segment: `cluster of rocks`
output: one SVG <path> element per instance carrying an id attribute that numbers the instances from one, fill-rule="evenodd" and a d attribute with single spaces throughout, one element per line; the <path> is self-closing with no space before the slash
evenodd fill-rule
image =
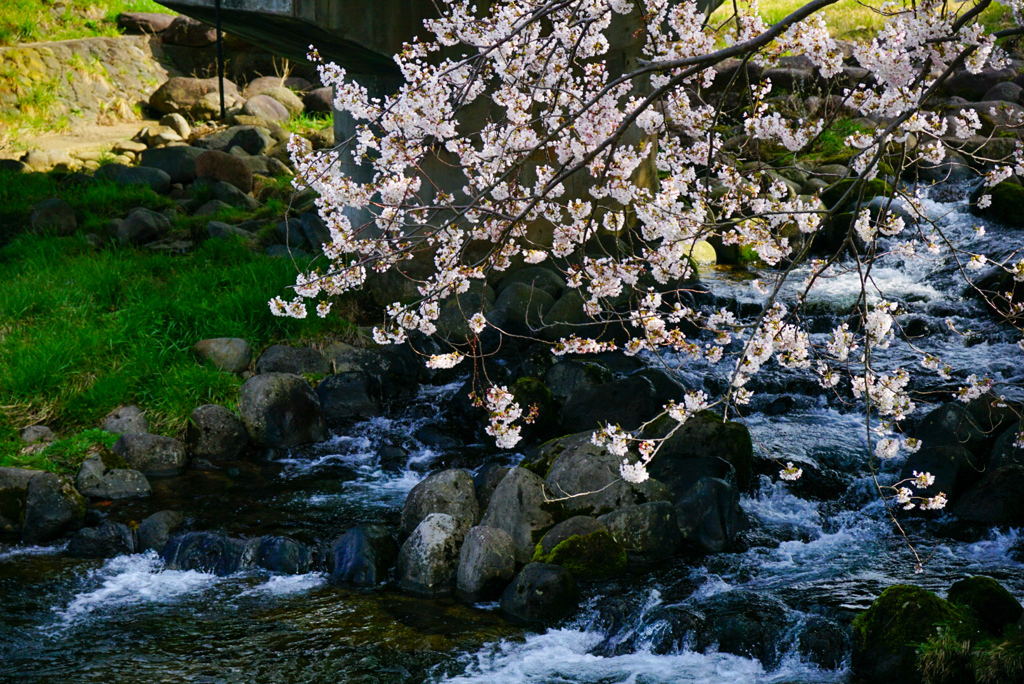
<path id="1" fill-rule="evenodd" d="M 936 479 L 930 487 L 916 491 L 922 496 L 934 496 L 940 492 L 945 493 L 949 502 L 948 509 L 960 522 L 988 526 L 1024 526 L 1024 504 L 1019 493 L 1024 490 L 1024 449 L 1015 443 L 1021 427 L 1019 419 L 1020 407 L 1009 405 L 989 393 L 967 404 L 951 402 L 938 407 L 925 416 L 913 434 L 923 442 L 922 448 L 909 456 L 900 474 L 901 479 L 911 479 L 915 472 L 930 472 Z"/>
<path id="2" fill-rule="evenodd" d="M 853 665 L 856 674 L 866 682 L 979 681 L 1007 682 L 1019 681 L 1020 666 L 1018 657 L 1021 631 L 1024 627 L 1024 608 L 1019 601 L 995 580 L 984 576 L 974 576 L 957 581 L 950 586 L 946 600 L 922 588 L 906 585 L 896 585 L 885 590 L 853 623 L 854 642 Z M 942 673 L 942 679 L 922 676 L 926 673 Z"/>

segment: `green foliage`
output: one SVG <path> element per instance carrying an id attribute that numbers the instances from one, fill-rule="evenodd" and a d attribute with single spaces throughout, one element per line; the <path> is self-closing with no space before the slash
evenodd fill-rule
<path id="1" fill-rule="evenodd" d="M 303 112 L 296 116 L 281 124 L 283 128 L 293 133 L 302 134 L 314 131 L 320 130 L 332 124 L 333 119 L 331 113 L 321 112 Z"/>
<path id="2" fill-rule="evenodd" d="M 118 35 L 116 19 L 121 12 L 146 12 L 169 13 L 166 8 L 152 0 L 64 0 L 58 3 L 35 0 L 4 0 L 0 9 L 0 46 L 28 42 L 62 40 L 77 38 Z"/>
<path id="3" fill-rule="evenodd" d="M 107 450 L 119 439 L 118 435 L 94 428 L 85 430 L 68 438 L 53 442 L 40 451 L 24 455 L 0 450 L 0 466 L 36 468 L 62 474 L 76 474 L 83 460 L 91 453 Z"/>
<path id="4" fill-rule="evenodd" d="M 176 433 L 196 406 L 209 402 L 233 406 L 241 378 L 196 363 L 189 350 L 198 339 L 229 336 L 245 338 L 257 350 L 273 342 L 347 336 L 350 326 L 336 317 L 298 320 L 273 317 L 266 302 L 294 283 L 295 265 L 289 260 L 269 258 L 231 240 L 209 240 L 193 253 L 175 256 L 143 250 L 114 248 L 96 252 L 83 237 L 65 238 L 22 236 L 0 250 L 0 407 L 0 453 L 9 460 L 20 448 L 15 429 L 42 422 L 65 434 L 95 426 L 102 417 L 119 405 L 133 403 L 146 410 L 153 432 Z"/>

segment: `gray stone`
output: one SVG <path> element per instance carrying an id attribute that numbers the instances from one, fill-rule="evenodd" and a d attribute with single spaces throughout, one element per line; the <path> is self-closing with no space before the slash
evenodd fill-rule
<path id="1" fill-rule="evenodd" d="M 160 13 L 134 12 L 123 12 L 117 16 L 117 26 L 125 33 L 129 35 L 150 35 L 160 33 L 166 30 L 175 19 L 175 15 Z"/>
<path id="2" fill-rule="evenodd" d="M 655 417 L 661 412 L 663 405 L 651 381 L 644 376 L 634 375 L 619 380 L 597 385 L 583 385 L 575 389 L 565 402 L 562 412 L 562 425 L 565 430 L 573 433 L 600 429 L 609 424 L 618 425 L 625 430 L 634 430 Z"/>
<path id="3" fill-rule="evenodd" d="M 328 566 L 331 582 L 337 584 L 349 584 L 362 587 L 374 587 L 386 581 L 388 571 L 394 563 L 398 554 L 398 547 L 393 537 L 385 527 L 378 525 L 362 525 L 351 529 L 334 541 L 328 553 Z"/>
<path id="4" fill-rule="evenodd" d="M 232 207 L 227 203 L 217 199 L 213 199 L 203 204 L 192 213 L 196 217 L 217 215 L 230 210 Z"/>
<path id="5" fill-rule="evenodd" d="M 517 334 L 532 334 L 540 330 L 544 322 L 544 316 L 551 309 L 555 302 L 554 298 L 545 291 L 520 282 L 515 282 L 508 285 L 498 297 L 495 303 L 495 309 L 503 312 L 510 331 Z"/>
<path id="6" fill-rule="evenodd" d="M 190 532 L 172 536 L 160 552 L 169 570 L 192 570 L 210 573 L 220 576 L 228 576 L 253 565 L 260 540 L 232 538 L 219 534 L 207 532 Z"/>
<path id="7" fill-rule="evenodd" d="M 607 526 L 612 535 L 625 549 L 630 564 L 639 566 L 651 564 L 672 557 L 677 551 L 682 541 L 678 525 L 675 509 L 669 502 L 659 501 L 627 507 L 602 516 L 598 520 Z"/>
<path id="8" fill-rule="evenodd" d="M 259 94 L 273 98 L 287 110 L 289 117 L 299 116 L 305 110 L 303 99 L 298 96 L 290 89 L 282 86 L 278 86 L 265 89 Z"/>
<path id="9" fill-rule="evenodd" d="M 408 535 L 429 515 L 435 513 L 444 513 L 450 515 L 456 522 L 463 535 L 478 522 L 479 513 L 473 481 L 468 471 L 460 469 L 450 469 L 433 473 L 414 487 L 409 493 L 403 508 L 401 524 L 402 537 Z"/>
<path id="10" fill-rule="evenodd" d="M 322 251 L 324 244 L 330 244 L 332 241 L 330 232 L 323 220 L 316 214 L 312 213 L 305 213 L 300 216 L 300 224 L 306 240 L 312 247 L 315 252 Z"/>
<path id="11" fill-rule="evenodd" d="M 85 502 L 82 497 L 67 480 L 52 473 L 43 472 L 38 474 L 29 481 L 26 492 L 24 520 L 22 528 L 22 540 L 28 544 L 38 544 L 52 541 L 65 533 L 79 529 L 83 524 L 85 513 Z"/>
<path id="12" fill-rule="evenodd" d="M 293 347 L 286 345 L 273 345 L 261 354 L 256 364 L 256 373 L 290 373 L 298 375 L 305 374 L 325 374 L 330 372 L 330 368 L 323 354 L 317 350 L 307 347 Z"/>
<path id="13" fill-rule="evenodd" d="M 207 150 L 196 158 L 196 174 L 199 179 L 214 179 L 234 186 L 243 193 L 251 193 L 253 188 L 253 173 L 242 159 L 229 153 L 217 150 Z"/>
<path id="14" fill-rule="evenodd" d="M 239 412 L 251 438 L 256 445 L 266 448 L 289 448 L 325 440 L 328 435 L 320 403 L 314 391 L 302 377 L 286 373 L 267 373 L 253 376 L 245 382 L 239 394 Z"/>
<path id="15" fill-rule="evenodd" d="M 620 466 L 624 457 L 612 454 L 607 448 L 594 445 L 591 440 L 592 432 L 587 431 L 567 436 L 542 445 L 541 460 L 550 460 L 546 452 L 559 454 L 553 459 L 546 478 L 547 487 L 558 497 L 572 497 L 563 502 L 567 513 L 597 516 L 629 506 L 670 498 L 669 489 L 653 478 L 638 484 L 623 481 L 620 472 Z M 631 462 L 636 462 L 636 455 L 630 454 L 624 459 Z"/>
<path id="16" fill-rule="evenodd" d="M 186 119 L 180 113 L 171 113 L 162 117 L 159 121 L 159 125 L 172 129 L 181 139 L 187 139 L 191 134 L 191 128 Z"/>
<path id="17" fill-rule="evenodd" d="M 61 236 L 71 235 L 77 229 L 77 222 L 73 208 L 64 200 L 56 198 L 41 201 L 33 206 L 30 217 L 30 223 L 34 232 L 38 234 L 51 234 Z"/>
<path id="18" fill-rule="evenodd" d="M 204 79 L 187 77 L 172 77 L 150 96 L 149 103 L 160 114 L 178 113 L 197 121 L 206 121 L 220 117 L 220 98 L 217 78 Z M 225 80 L 225 107 L 230 108 L 237 107 L 242 101 L 236 85 L 229 80 Z"/>
<path id="19" fill-rule="evenodd" d="M 67 554 L 72 557 L 81 558 L 111 558 L 121 555 L 134 553 L 135 549 L 134 535 L 129 527 L 121 523 L 106 521 L 101 526 L 85 528 L 78 530 L 71 539 L 67 548 Z"/>
<path id="20" fill-rule="evenodd" d="M 456 582 L 457 591 L 463 598 L 474 601 L 494 600 L 514 577 L 516 565 L 514 545 L 510 536 L 504 530 L 485 526 L 475 526 L 469 530 L 461 547 Z"/>
<path id="21" fill-rule="evenodd" d="M 333 93 L 331 87 L 322 87 L 311 90 L 303 95 L 303 103 L 307 111 L 314 112 L 323 112 L 325 113 L 333 111 Z"/>
<path id="22" fill-rule="evenodd" d="M 23 442 L 30 444 L 39 443 L 47 443 L 55 440 L 55 435 L 51 429 L 44 425 L 35 425 L 25 428 L 19 432 L 19 436 Z"/>
<path id="23" fill-rule="evenodd" d="M 144 552 L 151 549 L 160 552 L 167 543 L 171 535 L 182 527 L 185 519 L 181 513 L 176 511 L 164 510 L 151 515 L 141 522 L 137 530 L 138 544 L 138 552 Z"/>
<path id="24" fill-rule="evenodd" d="M 211 179 L 198 179 L 193 186 L 194 189 L 205 186 L 209 187 L 213 199 L 218 200 L 236 208 L 251 211 L 260 207 L 260 203 L 253 197 L 247 194 L 235 186 L 228 183 Z"/>
<path id="25" fill-rule="evenodd" d="M 399 552 L 396 570 L 399 585 L 402 590 L 418 596 L 433 598 L 450 595 L 454 590 L 459 558 L 459 548 L 466 532 L 452 516 L 442 513 L 432 513 L 422 520 L 402 546 Z"/>
<path id="26" fill-rule="evenodd" d="M 161 37 L 164 43 L 168 45 L 175 45 L 194 48 L 199 48 L 211 46 L 216 42 L 216 28 L 210 25 L 185 16 L 179 15 L 173 19 L 172 23 L 166 28 Z"/>
<path id="27" fill-rule="evenodd" d="M 24 514 L 29 482 L 42 471 L 36 470 L 6 467 L 0 467 L 0 535 L 20 533 L 21 524 Z"/>
<path id="28" fill-rule="evenodd" d="M 555 342 L 573 335 L 580 337 L 592 336 L 597 337 L 602 333 L 601 326 L 593 321 L 586 313 L 584 307 L 584 299 L 577 288 L 566 291 L 564 295 L 555 302 L 544 316 L 544 326 L 540 332 L 541 338 L 550 342 Z"/>
<path id="29" fill-rule="evenodd" d="M 288 120 L 290 116 L 287 108 L 275 99 L 267 95 L 256 95 L 246 101 L 242 109 L 243 113 L 247 115 L 256 117 L 262 120 L 275 123 L 280 123 Z"/>
<path id="30" fill-rule="evenodd" d="M 734 468 L 736 483 L 741 491 L 748 491 L 753 484 L 753 449 L 749 430 L 740 422 L 724 421 L 709 410 L 692 416 L 680 427 L 669 415 L 658 419 L 643 432 L 643 439 L 665 439 L 657 456 L 647 468 L 650 475 L 666 485 L 675 497 L 681 496 L 701 477 L 712 472 L 720 472 L 721 466 L 716 459 L 720 459 Z"/>
<path id="31" fill-rule="evenodd" d="M 709 553 L 717 553 L 725 550 L 739 532 L 746 528 L 746 518 L 739 504 L 738 492 L 728 483 L 718 478 L 704 477 L 699 480 L 681 497 L 676 501 L 676 514 L 679 530 L 683 541 L 700 550 Z"/>
<path id="32" fill-rule="evenodd" d="M 141 186 L 148 187 L 158 194 L 166 194 L 170 191 L 171 183 L 171 178 L 166 172 L 160 169 L 146 166 L 137 166 L 133 167 L 120 164 L 106 164 L 95 171 L 95 177 L 107 179 L 124 186 Z"/>
<path id="33" fill-rule="evenodd" d="M 613 377 L 610 371 L 599 364 L 590 362 L 571 360 L 563 360 L 550 367 L 544 377 L 544 382 L 554 398 L 560 401 L 565 401 L 575 390 L 611 382 Z"/>
<path id="34" fill-rule="evenodd" d="M 275 234 L 278 240 L 281 244 L 293 249 L 301 249 L 309 246 L 302 222 L 298 219 L 289 219 L 287 220 L 278 222 L 275 228 Z"/>
<path id="35" fill-rule="evenodd" d="M 148 432 L 148 422 L 143 411 L 138 406 L 125 406 L 114 410 L 103 419 L 102 429 L 110 433 L 121 434 L 144 433 Z"/>
<path id="36" fill-rule="evenodd" d="M 560 522 L 544 535 L 538 544 L 538 550 L 546 556 L 550 554 L 556 546 L 574 536 L 586 536 L 599 531 L 607 531 L 606 525 L 593 517 L 581 515 L 577 515 Z"/>
<path id="37" fill-rule="evenodd" d="M 544 291 L 556 300 L 561 296 L 566 286 L 564 278 L 557 272 L 542 266 L 531 266 L 513 272 L 505 276 L 497 285 L 496 292 L 499 296 L 513 283 L 521 283 Z"/>
<path id="38" fill-rule="evenodd" d="M 496 463 L 490 463 L 481 467 L 473 476 L 473 480 L 477 498 L 479 511 L 484 512 L 487 510 L 492 494 L 507 474 L 510 468 Z"/>
<path id="39" fill-rule="evenodd" d="M 228 151 L 238 146 L 250 155 L 262 155 L 276 143 L 268 130 L 262 127 L 249 125 L 237 125 L 203 137 L 194 142 L 196 147 L 211 150 Z"/>
<path id="40" fill-rule="evenodd" d="M 958 402 L 948 402 L 927 414 L 913 433 L 926 447 L 949 446 L 961 446 L 971 453 L 981 456 L 990 442 L 990 436 L 983 430 L 966 405 Z"/>
<path id="41" fill-rule="evenodd" d="M 273 573 L 291 575 L 304 574 L 310 571 L 312 564 L 312 554 L 310 548 L 300 542 L 286 537 L 274 536 L 267 536 L 260 539 L 255 553 L 254 564 Z"/>
<path id="42" fill-rule="evenodd" d="M 298 248 L 291 248 L 285 245 L 275 244 L 267 247 L 265 253 L 268 257 L 275 258 L 281 258 L 299 260 L 307 260 L 311 258 L 310 254 L 302 249 Z"/>
<path id="43" fill-rule="evenodd" d="M 185 444 L 192 457 L 215 461 L 220 460 L 230 461 L 239 458 L 245 451 L 249 443 L 249 438 L 244 424 L 236 415 L 223 406 L 207 404 L 195 409 L 190 416 L 185 432 Z"/>
<path id="44" fill-rule="evenodd" d="M 180 474 L 187 464 L 187 457 L 184 445 L 179 441 L 170 437 L 145 433 L 124 434 L 113 446 L 112 450 L 134 469 L 140 471 L 148 477 L 172 476 Z"/>
<path id="45" fill-rule="evenodd" d="M 554 526 L 563 513 L 561 504 L 552 502 L 554 496 L 539 476 L 521 467 L 511 469 L 494 490 L 487 509 L 481 521 L 481 525 L 502 529 L 509 534 L 513 542 L 517 563 L 527 563 L 532 558 L 536 544 L 547 530 Z"/>
<path id="46" fill-rule="evenodd" d="M 501 603 L 502 611 L 510 618 L 521 623 L 532 624 L 536 623 L 549 624 L 568 617 L 576 608 L 579 602 L 579 592 L 570 572 L 561 566 L 541 563 L 529 563 L 502 594 Z"/>
<path id="47" fill-rule="evenodd" d="M 255 244 L 256 236 L 242 228 L 218 221 L 212 221 L 207 224 L 207 235 L 212 239 L 235 239 L 250 244 Z"/>
<path id="48" fill-rule="evenodd" d="M 316 387 L 316 392 L 322 406 L 327 423 L 331 425 L 355 418 L 368 418 L 382 414 L 380 382 L 369 373 L 362 371 L 348 371 L 325 377 Z"/>
<path id="49" fill-rule="evenodd" d="M 87 497 L 108 500 L 115 500 L 140 497 L 147 497 L 152 494 L 152 490 L 145 476 L 139 471 L 128 469 L 110 469 L 105 466 L 100 456 L 94 455 L 84 460 L 77 477 L 77 488 L 82 495 Z"/>
<path id="50" fill-rule="evenodd" d="M 123 244 L 138 245 L 145 245 L 156 241 L 164 237 L 171 229 L 171 222 L 164 216 L 146 208 L 136 208 L 117 226 L 117 238 Z"/>
<path id="51" fill-rule="evenodd" d="M 159 148 L 152 148 L 140 153 L 139 158 L 140 165 L 161 170 L 168 174 L 172 183 L 180 183 L 187 184 L 193 182 L 196 178 L 196 160 L 204 150 L 197 147 L 182 145 Z"/>
<path id="52" fill-rule="evenodd" d="M 200 341 L 193 346 L 192 351 L 200 360 L 209 363 L 220 370 L 231 373 L 240 373 L 248 368 L 252 357 L 252 350 L 250 346 L 243 338 L 211 338 Z"/>

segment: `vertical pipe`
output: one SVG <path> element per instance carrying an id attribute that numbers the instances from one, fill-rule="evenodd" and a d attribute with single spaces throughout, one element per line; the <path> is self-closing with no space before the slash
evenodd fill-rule
<path id="1" fill-rule="evenodd" d="M 216 47 L 217 49 L 217 56 L 219 87 L 220 105 L 220 116 L 222 121 L 226 118 L 226 114 L 224 88 L 224 63 L 221 24 L 221 0 L 215 0 Z"/>

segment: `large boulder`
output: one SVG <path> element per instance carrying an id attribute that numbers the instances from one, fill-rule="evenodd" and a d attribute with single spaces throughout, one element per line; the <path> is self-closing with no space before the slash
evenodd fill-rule
<path id="1" fill-rule="evenodd" d="M 541 478 L 524 468 L 516 467 L 511 469 L 494 490 L 480 524 L 504 530 L 512 538 L 517 563 L 527 563 L 532 558 L 536 544 L 547 530 L 555 525 L 562 514 L 562 505 L 553 501 L 554 497 Z"/>
<path id="2" fill-rule="evenodd" d="M 926 445 L 908 457 L 900 473 L 900 479 L 912 479 L 915 472 L 929 473 L 934 476 L 934 483 L 926 488 L 914 489 L 915 496 L 932 497 L 943 492 L 951 503 L 961 496 L 977 479 L 981 471 L 980 459 L 974 457 L 965 449 L 956 445 L 931 447 Z"/>
<path id="3" fill-rule="evenodd" d="M 549 624 L 568 617 L 576 608 L 579 602 L 579 591 L 570 572 L 563 566 L 540 563 L 531 563 L 526 565 L 516 578 L 503 592 L 501 600 L 502 612 L 515 621 L 527 624 Z"/>
<path id="4" fill-rule="evenodd" d="M 304 91 L 308 89 L 311 84 L 303 78 L 296 77 L 262 76 L 249 81 L 243 91 L 243 95 L 248 98 L 268 91 L 275 88 L 283 88 L 291 90 Z"/>
<path id="5" fill-rule="evenodd" d="M 1006 627 L 1018 624 L 1024 614 L 1024 607 L 1009 591 L 993 578 L 985 576 L 974 576 L 959 580 L 950 587 L 947 597 L 948 601 L 969 612 L 985 630 L 994 635 L 1001 635 Z"/>
<path id="6" fill-rule="evenodd" d="M 549 459 L 551 453 L 556 455 L 544 481 L 556 497 L 569 497 L 564 502 L 565 510 L 571 514 L 598 516 L 629 506 L 655 501 L 670 500 L 669 490 L 654 478 L 638 484 L 623 480 L 620 473 L 620 467 L 624 460 L 635 462 L 637 456 L 630 454 L 625 457 L 614 455 L 605 447 L 593 445 L 591 432 L 581 432 L 546 443 L 540 448 L 541 460 Z"/>
<path id="7" fill-rule="evenodd" d="M 267 96 L 272 98 L 282 105 L 287 110 L 289 117 L 299 116 L 305 110 L 303 100 L 290 89 L 282 86 L 264 88 L 259 94 Z"/>
<path id="8" fill-rule="evenodd" d="M 563 428 L 570 432 L 592 431 L 600 429 L 609 424 L 616 425 L 625 430 L 634 430 L 658 415 L 663 406 L 652 383 L 648 378 L 638 375 L 632 375 L 625 378 L 597 385 L 583 385 L 576 388 L 566 399 L 561 416 Z"/>
<path id="9" fill-rule="evenodd" d="M 111 450 L 120 457 L 133 469 L 141 472 L 148 477 L 172 476 L 180 474 L 187 464 L 187 455 L 184 445 L 179 441 L 170 437 L 145 433 L 123 434 Z"/>
<path id="10" fill-rule="evenodd" d="M 943 625 L 963 625 L 968 619 L 963 612 L 951 603 L 922 588 L 906 585 L 895 585 L 887 589 L 876 599 L 868 610 L 858 616 L 853 623 L 854 638 L 853 663 L 854 672 L 868 682 L 921 682 L 921 676 L 917 668 L 917 651 L 919 644 L 938 634 Z"/>
<path id="11" fill-rule="evenodd" d="M 516 566 L 514 545 L 511 537 L 503 530 L 486 526 L 475 526 L 468 531 L 461 548 L 457 576 L 456 586 L 459 593 L 463 598 L 474 601 L 492 600 L 498 597 L 514 576 Z"/>
<path id="12" fill-rule="evenodd" d="M 243 106 L 242 110 L 245 115 L 251 116 L 261 120 L 273 123 L 281 123 L 287 121 L 290 117 L 287 108 L 275 99 L 267 95 L 260 94 L 248 99 Z"/>
<path id="13" fill-rule="evenodd" d="M 327 360 L 322 353 L 315 349 L 307 347 L 293 347 L 286 345 L 273 345 L 261 354 L 256 364 L 256 370 L 257 374 L 272 373 L 281 373 L 322 375 L 330 372 L 330 367 Z"/>
<path id="14" fill-rule="evenodd" d="M 465 532 L 456 519 L 444 513 L 432 513 L 422 520 L 400 549 L 396 569 L 398 583 L 401 589 L 415 595 L 430 598 L 450 595 L 454 590 L 459 558 L 459 547 L 463 540 Z"/>
<path id="15" fill-rule="evenodd" d="M 917 427 L 914 434 L 925 447 L 944 447 L 957 446 L 962 447 L 972 454 L 980 454 L 987 451 L 991 441 L 990 436 L 982 428 L 972 414 L 969 406 L 958 402 L 948 402 L 928 413 Z"/>
<path id="16" fill-rule="evenodd" d="M 613 576 L 622 572 L 628 563 L 624 548 L 614 538 L 603 523 L 589 516 L 575 516 L 558 524 L 543 537 L 536 547 L 533 562 L 547 563 L 564 566 L 577 579 L 597 579 Z"/>
<path id="17" fill-rule="evenodd" d="M 187 184 L 192 182 L 197 178 L 196 171 L 196 159 L 205 151 L 196 147 L 182 145 L 148 149 L 140 153 L 139 158 L 140 165 L 158 169 L 166 173 L 170 178 L 172 183 L 180 183 Z"/>
<path id="18" fill-rule="evenodd" d="M 468 471 L 461 469 L 449 469 L 433 473 L 419 483 L 409 492 L 402 512 L 401 529 L 402 536 L 407 536 L 413 532 L 423 519 L 434 513 L 444 513 L 454 517 L 463 535 L 476 524 L 479 518 L 479 512 L 473 480 Z"/>
<path id="19" fill-rule="evenodd" d="M 26 492 L 22 538 L 26 544 L 38 544 L 52 541 L 65 533 L 79 529 L 84 524 L 85 510 L 85 500 L 65 478 L 43 471 L 29 481 Z"/>
<path id="20" fill-rule="evenodd" d="M 161 214 L 145 208 L 136 208 L 117 226 L 117 237 L 121 244 L 138 246 L 148 244 L 165 237 L 170 231 L 172 226 L 170 220 Z"/>
<path id="21" fill-rule="evenodd" d="M 735 488 L 727 482 L 716 478 L 704 477 L 699 480 L 683 495 L 675 501 L 677 523 L 683 541 L 701 551 L 711 553 L 721 552 L 726 549 L 738 533 L 746 529 L 747 523 L 745 515 L 739 505 L 739 495 Z"/>
<path id="22" fill-rule="evenodd" d="M 209 47 L 216 42 L 216 31 L 215 27 L 180 14 L 170 23 L 161 36 L 163 42 L 168 45 L 174 45 L 195 48 Z"/>
<path id="23" fill-rule="evenodd" d="M 987 472 L 983 479 L 958 498 L 951 508 L 951 513 L 962 521 L 992 526 L 1024 526 L 1024 465 L 1010 465 Z"/>
<path id="24" fill-rule="evenodd" d="M 566 281 L 560 274 L 553 270 L 539 266 L 531 266 L 513 272 L 503 277 L 496 287 L 496 292 L 499 296 L 510 286 L 516 283 L 520 283 L 547 292 L 555 301 L 561 296 L 566 286 Z"/>
<path id="25" fill-rule="evenodd" d="M 160 552 L 168 542 L 172 534 L 180 529 L 184 523 L 184 516 L 178 511 L 163 510 L 153 514 L 143 520 L 139 525 L 137 531 L 137 548 L 140 553 L 151 549 Z"/>
<path id="26" fill-rule="evenodd" d="M 557 363 L 548 369 L 544 377 L 545 384 L 549 389 L 554 399 L 564 401 L 576 391 L 588 387 L 610 383 L 613 379 L 611 372 L 600 364 L 589 362 L 573 360 L 564 360 Z"/>
<path id="27" fill-rule="evenodd" d="M 276 142 L 268 130 L 260 126 L 246 125 L 236 125 L 210 134 L 196 140 L 194 145 L 199 148 L 227 152 L 232 149 L 238 147 L 250 155 L 261 155 L 267 152 Z"/>
<path id="28" fill-rule="evenodd" d="M 380 415 L 382 410 L 380 396 L 380 382 L 369 373 L 362 371 L 349 371 L 327 376 L 317 385 L 316 392 L 322 406 L 327 423 L 332 425 L 355 418 L 364 419 Z"/>
<path id="29" fill-rule="evenodd" d="M 102 423 L 102 430 L 119 435 L 148 432 L 148 422 L 143 411 L 137 406 L 131 405 L 117 408 L 105 417 Z"/>
<path id="30" fill-rule="evenodd" d="M 971 206 L 972 212 L 1008 226 L 1017 228 L 1024 227 L 1024 215 L 1019 211 L 1019 207 L 1024 203 L 1024 187 L 1008 180 L 1000 183 L 994 187 L 980 186 L 971 194 Z M 990 197 L 990 202 L 987 207 L 982 207 L 979 201 L 981 197 L 986 195 Z"/>
<path id="31" fill-rule="evenodd" d="M 704 411 L 692 416 L 680 426 L 669 416 L 665 416 L 654 422 L 644 433 L 644 439 L 663 439 L 668 437 L 649 466 L 648 471 L 652 476 L 667 485 L 676 497 L 684 494 L 696 480 L 708 472 L 706 468 L 701 468 L 695 459 L 723 459 L 735 469 L 737 486 L 744 492 L 752 486 L 753 449 L 749 430 L 741 423 L 723 420 L 711 411 Z"/>
<path id="32" fill-rule="evenodd" d="M 543 327 L 545 314 L 551 309 L 555 302 L 554 298 L 542 289 L 538 289 L 524 283 L 518 282 L 509 285 L 498 297 L 494 305 L 495 311 L 501 311 L 509 332 L 516 334 L 535 334 Z"/>
<path id="33" fill-rule="evenodd" d="M 6 467 L 0 467 L 0 535 L 14 534 L 20 532 L 22 520 L 25 514 L 25 505 L 30 481 L 41 472 L 37 470 Z"/>
<path id="34" fill-rule="evenodd" d="M 313 565 L 313 557 L 310 548 L 300 542 L 286 537 L 274 536 L 267 536 L 260 539 L 255 551 L 254 564 L 273 573 L 292 575 L 308 573 Z"/>
<path id="35" fill-rule="evenodd" d="M 49 234 L 61 236 L 71 235 L 76 229 L 77 223 L 74 210 L 64 199 L 54 198 L 38 202 L 32 208 L 30 216 L 30 222 L 33 232 L 40 234 Z"/>
<path id="36" fill-rule="evenodd" d="M 107 521 L 100 526 L 85 528 L 78 530 L 71 539 L 67 548 L 67 554 L 72 557 L 83 558 L 111 558 L 119 555 L 135 553 L 135 540 L 132 530 L 125 524 Z"/>
<path id="37" fill-rule="evenodd" d="M 999 435 L 994 444 L 989 458 L 988 469 L 993 470 L 1006 466 L 1016 465 L 1024 466 L 1024 447 L 1016 446 L 1021 429 L 1020 421 L 1013 423 Z"/>
<path id="38" fill-rule="evenodd" d="M 678 550 L 682 541 L 674 506 L 670 502 L 658 501 L 627 507 L 601 516 L 598 520 L 605 525 L 611 534 L 625 550 L 629 564 L 635 566 L 643 566 L 662 561 L 673 556 Z"/>
<path id="39" fill-rule="evenodd" d="M 248 368 L 251 361 L 252 350 L 250 346 L 243 338 L 212 338 L 199 341 L 192 348 L 193 353 L 200 359 L 223 371 L 231 373 L 240 373 Z"/>
<path id="40" fill-rule="evenodd" d="M 152 94 L 149 101 L 150 105 L 161 114 L 178 113 L 196 121 L 204 121 L 220 117 L 220 98 L 217 78 L 172 77 Z M 236 85 L 228 80 L 224 80 L 225 106 L 229 108 L 238 106 L 241 98 Z"/>
<path id="41" fill-rule="evenodd" d="M 220 576 L 228 576 L 253 565 L 260 540 L 232 538 L 220 534 L 208 532 L 190 532 L 172 536 L 159 553 L 164 560 L 167 568 L 173 570 L 190 570 L 210 573 Z"/>
<path id="42" fill-rule="evenodd" d="M 700 603 L 699 608 L 706 618 L 705 628 L 710 639 L 718 644 L 719 651 L 759 660 L 767 670 L 778 667 L 783 652 L 789 645 L 786 641 L 786 632 L 790 624 L 789 610 L 782 601 L 763 591 L 735 590 L 714 595 Z"/>
<path id="43" fill-rule="evenodd" d="M 348 584 L 364 587 L 375 587 L 386 580 L 388 572 L 395 562 L 398 554 L 398 547 L 393 537 L 385 527 L 377 525 L 360 525 L 349 530 L 334 541 L 329 550 L 327 559 L 331 582 L 338 584 Z"/>
<path id="44" fill-rule="evenodd" d="M 311 90 L 303 95 L 303 103 L 306 110 L 310 112 L 325 113 L 333 111 L 333 89 L 329 87 L 322 87 Z"/>
<path id="45" fill-rule="evenodd" d="M 84 496 L 98 499 L 115 500 L 150 496 L 153 492 L 146 476 L 136 470 L 117 468 L 108 468 L 98 454 L 84 460 L 77 476 L 77 489 Z"/>
<path id="46" fill-rule="evenodd" d="M 509 468 L 501 464 L 492 462 L 481 467 L 474 473 L 473 478 L 478 503 L 478 507 L 481 512 L 486 512 L 493 493 L 502 480 L 507 475 Z"/>
<path id="47" fill-rule="evenodd" d="M 244 161 L 238 157 L 218 150 L 208 150 L 196 157 L 196 174 L 198 179 L 211 178 L 231 185 L 245 193 L 253 192 L 253 174 Z"/>
<path id="48" fill-rule="evenodd" d="M 235 460 L 245 452 L 249 442 L 249 438 L 244 423 L 233 413 L 223 406 L 208 404 L 196 408 L 192 413 L 186 426 L 185 443 L 190 454 L 195 458 L 211 460 Z"/>
<path id="49" fill-rule="evenodd" d="M 140 12 L 121 12 L 117 18 L 118 28 L 128 35 L 151 35 L 163 32 L 172 24 L 176 17 L 172 14 Z"/>
<path id="50" fill-rule="evenodd" d="M 275 372 L 256 375 L 247 380 L 240 391 L 238 402 L 240 415 L 253 442 L 262 448 L 289 448 L 325 440 L 328 435 L 320 403 L 314 391 L 302 377 L 292 374 Z"/>

